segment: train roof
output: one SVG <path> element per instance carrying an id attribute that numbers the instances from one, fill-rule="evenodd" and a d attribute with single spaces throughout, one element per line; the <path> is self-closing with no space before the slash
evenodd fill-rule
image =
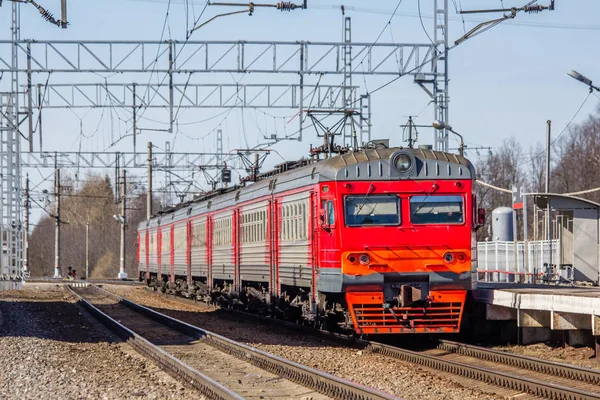
<path id="1" fill-rule="evenodd" d="M 475 172 L 473 166 L 469 160 L 460 155 L 425 149 L 395 148 L 380 148 L 350 152 L 322 160 L 307 159 L 279 164 L 275 169 L 258 175 L 258 181 L 244 186 L 235 186 L 214 191 L 203 196 L 158 213 L 153 219 L 141 223 L 140 226 L 151 227 L 180 219 L 180 215 L 192 216 L 224 208 L 273 193 L 279 193 L 313 184 L 332 181 L 361 180 L 375 181 L 390 180 L 475 179 Z M 394 164 L 400 155 L 410 159 L 410 167 L 404 171 L 397 169 Z"/>

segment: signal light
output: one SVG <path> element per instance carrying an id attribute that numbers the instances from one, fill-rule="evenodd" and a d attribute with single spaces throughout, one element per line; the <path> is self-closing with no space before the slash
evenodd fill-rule
<path id="1" fill-rule="evenodd" d="M 455 258 L 453 253 L 449 252 L 448 252 L 443 255 L 444 262 L 445 261 L 447 263 L 451 263 L 453 262 Z"/>
<path id="2" fill-rule="evenodd" d="M 223 169 L 221 172 L 221 181 L 224 183 L 230 183 L 231 181 L 231 170 L 229 169 Z"/>
<path id="3" fill-rule="evenodd" d="M 367 254 L 361 254 L 359 258 L 359 261 L 361 265 L 368 265 L 370 261 L 370 256 Z"/>

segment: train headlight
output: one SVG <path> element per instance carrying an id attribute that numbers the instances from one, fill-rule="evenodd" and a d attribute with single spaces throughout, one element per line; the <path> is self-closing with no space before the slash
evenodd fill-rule
<path id="1" fill-rule="evenodd" d="M 367 254 L 361 254 L 359 258 L 359 261 L 361 265 L 368 265 L 370 262 L 370 256 Z"/>
<path id="2" fill-rule="evenodd" d="M 453 253 L 449 252 L 448 252 L 443 255 L 444 262 L 445 261 L 447 263 L 451 263 L 453 262 L 455 258 Z"/>
<path id="3" fill-rule="evenodd" d="M 407 154 L 399 154 L 397 155 L 396 155 L 393 161 L 394 167 L 400 172 L 406 172 L 411 169 L 412 165 L 412 161 L 411 157 Z"/>

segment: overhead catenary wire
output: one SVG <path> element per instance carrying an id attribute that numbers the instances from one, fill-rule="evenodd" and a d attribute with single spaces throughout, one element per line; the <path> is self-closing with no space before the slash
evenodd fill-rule
<path id="1" fill-rule="evenodd" d="M 550 148 L 554 145 L 562 135 L 570 126 L 574 120 L 578 115 L 584 106 L 587 102 L 590 96 L 591 92 L 588 93 L 584 100 L 579 107 L 575 113 L 566 125 L 558 135 L 554 138 L 550 144 Z M 517 165 L 517 169 L 525 165 L 535 159 L 536 159 L 546 153 L 548 149 L 545 147 L 543 151 L 540 152 L 536 155 L 527 159 L 527 160 Z"/>
<path id="2" fill-rule="evenodd" d="M 482 181 L 476 179 L 476 183 L 503 193 L 512 194 L 512 190 L 507 189 L 498 187 Z M 595 188 L 574 192 L 565 193 L 561 193 L 560 195 L 567 196 L 577 196 L 591 193 L 600 191 L 600 187 Z M 527 196 L 535 193 L 522 193 L 523 196 Z"/>

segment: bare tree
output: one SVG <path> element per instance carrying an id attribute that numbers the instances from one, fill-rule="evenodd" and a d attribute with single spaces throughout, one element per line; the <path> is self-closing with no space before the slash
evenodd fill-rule
<path id="1" fill-rule="evenodd" d="M 558 141 L 555 152 L 556 162 L 551 174 L 551 191 L 562 193 L 568 193 L 600 187 L 600 175 L 598 171 L 600 167 L 600 109 L 595 115 L 591 115 L 582 124 L 572 127 L 568 133 Z M 600 203 L 600 192 L 593 192 L 581 196 Z"/>
<path id="2" fill-rule="evenodd" d="M 115 203 L 115 197 L 110 177 L 98 175 L 91 175 L 79 183 L 68 175 L 61 179 L 62 210 L 61 214 L 62 232 L 61 264 L 65 270 L 70 267 L 78 271 L 78 275 L 82 275 L 85 268 L 85 233 L 86 223 L 90 224 L 89 235 L 89 252 L 90 274 L 95 277 L 116 277 L 119 267 L 120 225 L 111 217 L 120 212 L 119 205 Z M 32 233 L 30 241 L 30 263 L 32 276 L 47 276 L 53 274 L 54 246 L 54 218 L 49 215 L 40 220 Z M 146 202 L 145 194 L 139 192 L 136 186 L 132 185 L 127 192 L 128 200 L 126 237 L 127 249 L 126 272 L 132 277 L 137 276 L 137 227 L 140 221 L 145 220 Z M 136 180 L 132 175 L 131 180 Z"/>
<path id="3" fill-rule="evenodd" d="M 507 189 L 513 186 L 521 186 L 526 182 L 520 162 L 523 154 L 522 147 L 513 136 L 512 137 L 505 140 L 497 152 L 491 154 L 476 165 L 478 179 L 497 187 Z M 476 185 L 475 192 L 478 198 L 479 206 L 486 209 L 486 214 L 489 216 L 494 209 L 502 206 L 511 206 L 512 199 L 511 194 L 506 193 L 481 185 Z M 488 222 L 483 228 L 478 231 L 478 240 L 484 240 L 491 235 L 491 227 Z"/>

